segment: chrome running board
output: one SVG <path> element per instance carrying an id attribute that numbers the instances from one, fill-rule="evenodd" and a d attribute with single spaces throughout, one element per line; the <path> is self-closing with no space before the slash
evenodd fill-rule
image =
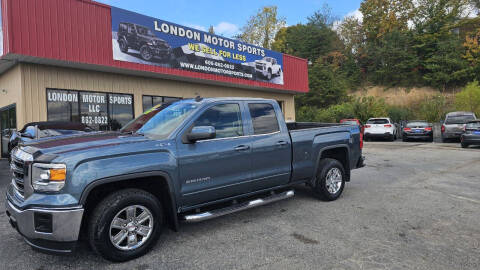
<path id="1" fill-rule="evenodd" d="M 236 204 L 228 207 L 222 208 L 200 213 L 191 214 L 183 216 L 183 220 L 188 223 L 191 223 L 203 221 L 214 218 L 237 212 L 251 208 L 271 203 L 282 200 L 287 199 L 294 196 L 294 190 L 290 190 L 280 193 L 271 195 L 267 197 Z"/>

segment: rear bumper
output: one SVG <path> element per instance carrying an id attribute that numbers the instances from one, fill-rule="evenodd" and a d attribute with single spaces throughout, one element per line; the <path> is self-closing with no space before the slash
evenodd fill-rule
<path id="1" fill-rule="evenodd" d="M 365 132 L 364 134 L 364 138 L 389 138 L 393 136 L 393 133 L 388 132 L 382 133 L 371 133 Z"/>
<path id="2" fill-rule="evenodd" d="M 431 133 L 422 134 L 408 133 L 404 133 L 401 135 L 405 138 L 420 139 L 427 139 L 432 138 L 433 134 Z"/>
<path id="3" fill-rule="evenodd" d="M 461 136 L 461 140 L 464 144 L 465 143 L 473 145 L 480 145 L 480 136 L 478 135 L 472 135 L 464 134 Z"/>
<path id="4" fill-rule="evenodd" d="M 459 139 L 461 137 L 462 133 L 463 132 L 446 132 L 442 133 L 442 138 L 445 139 Z"/>
<path id="5" fill-rule="evenodd" d="M 357 162 L 355 169 L 361 168 L 365 166 L 365 156 L 360 156 L 359 160 Z"/>
<path id="6" fill-rule="evenodd" d="M 38 208 L 21 210 L 11 203 L 7 197 L 6 202 L 6 213 L 9 219 L 10 224 L 24 237 L 26 242 L 34 248 L 38 250 L 50 253 L 59 253 L 61 254 L 73 252 L 77 239 L 78 240 L 84 209 L 80 207 L 76 208 L 54 209 L 42 208 Z M 38 231 L 41 226 L 43 226 L 41 231 Z"/>

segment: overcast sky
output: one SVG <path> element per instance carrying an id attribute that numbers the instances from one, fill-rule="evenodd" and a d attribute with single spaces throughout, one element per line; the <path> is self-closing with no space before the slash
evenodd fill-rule
<path id="1" fill-rule="evenodd" d="M 239 28 L 260 8 L 267 5 L 277 5 L 281 16 L 285 17 L 288 25 L 293 25 L 299 23 L 305 22 L 307 17 L 327 3 L 332 9 L 333 14 L 339 17 L 340 19 L 346 15 L 351 15 L 359 8 L 361 0 L 250 0 L 180 0 L 96 0 L 96 1 L 133 11 L 156 18 L 203 30 L 207 30 L 210 25 L 214 26 L 216 33 L 225 36 L 230 37 L 237 33 Z"/>

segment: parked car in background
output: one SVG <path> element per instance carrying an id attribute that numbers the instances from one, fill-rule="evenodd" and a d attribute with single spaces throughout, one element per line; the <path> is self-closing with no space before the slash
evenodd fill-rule
<path id="1" fill-rule="evenodd" d="M 430 142 L 433 142 L 433 125 L 423 120 L 413 120 L 415 121 L 411 121 L 407 122 L 407 123 L 403 129 L 402 134 L 402 140 L 405 142 L 411 139 L 417 139 L 426 140 Z"/>
<path id="2" fill-rule="evenodd" d="M 476 115 L 472 112 L 452 112 L 447 114 L 444 122 L 441 128 L 441 136 L 442 142 L 446 142 L 449 140 L 454 139 L 459 140 L 464 131 L 464 128 L 466 123 L 473 120 L 476 120 Z"/>
<path id="3" fill-rule="evenodd" d="M 365 141 L 375 138 L 379 138 L 386 139 L 393 141 L 397 139 L 397 130 L 395 125 L 390 118 L 370 118 L 367 122 L 364 127 L 364 137 Z"/>
<path id="4" fill-rule="evenodd" d="M 475 121 L 470 121 L 466 123 L 464 130 L 464 132 L 461 136 L 461 144 L 462 148 L 466 148 L 471 145 L 480 145 L 480 120 L 473 120 Z"/>
<path id="5" fill-rule="evenodd" d="M 11 135 L 8 144 L 8 153 L 11 153 L 12 149 L 21 143 L 29 142 L 29 141 L 43 138 L 63 136 L 77 134 L 81 134 L 92 131 L 92 129 L 86 125 L 81 123 L 68 122 L 54 121 L 46 121 L 44 122 L 34 122 L 26 124 L 20 131 L 14 131 Z"/>

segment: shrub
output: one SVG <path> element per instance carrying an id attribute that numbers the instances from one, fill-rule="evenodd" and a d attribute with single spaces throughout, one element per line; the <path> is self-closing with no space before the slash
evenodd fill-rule
<path id="1" fill-rule="evenodd" d="M 478 81 L 473 81 L 475 82 L 470 83 L 466 86 L 464 90 L 457 94 L 455 98 L 455 105 L 458 110 L 471 111 L 475 113 L 480 117 L 480 86 Z"/>

